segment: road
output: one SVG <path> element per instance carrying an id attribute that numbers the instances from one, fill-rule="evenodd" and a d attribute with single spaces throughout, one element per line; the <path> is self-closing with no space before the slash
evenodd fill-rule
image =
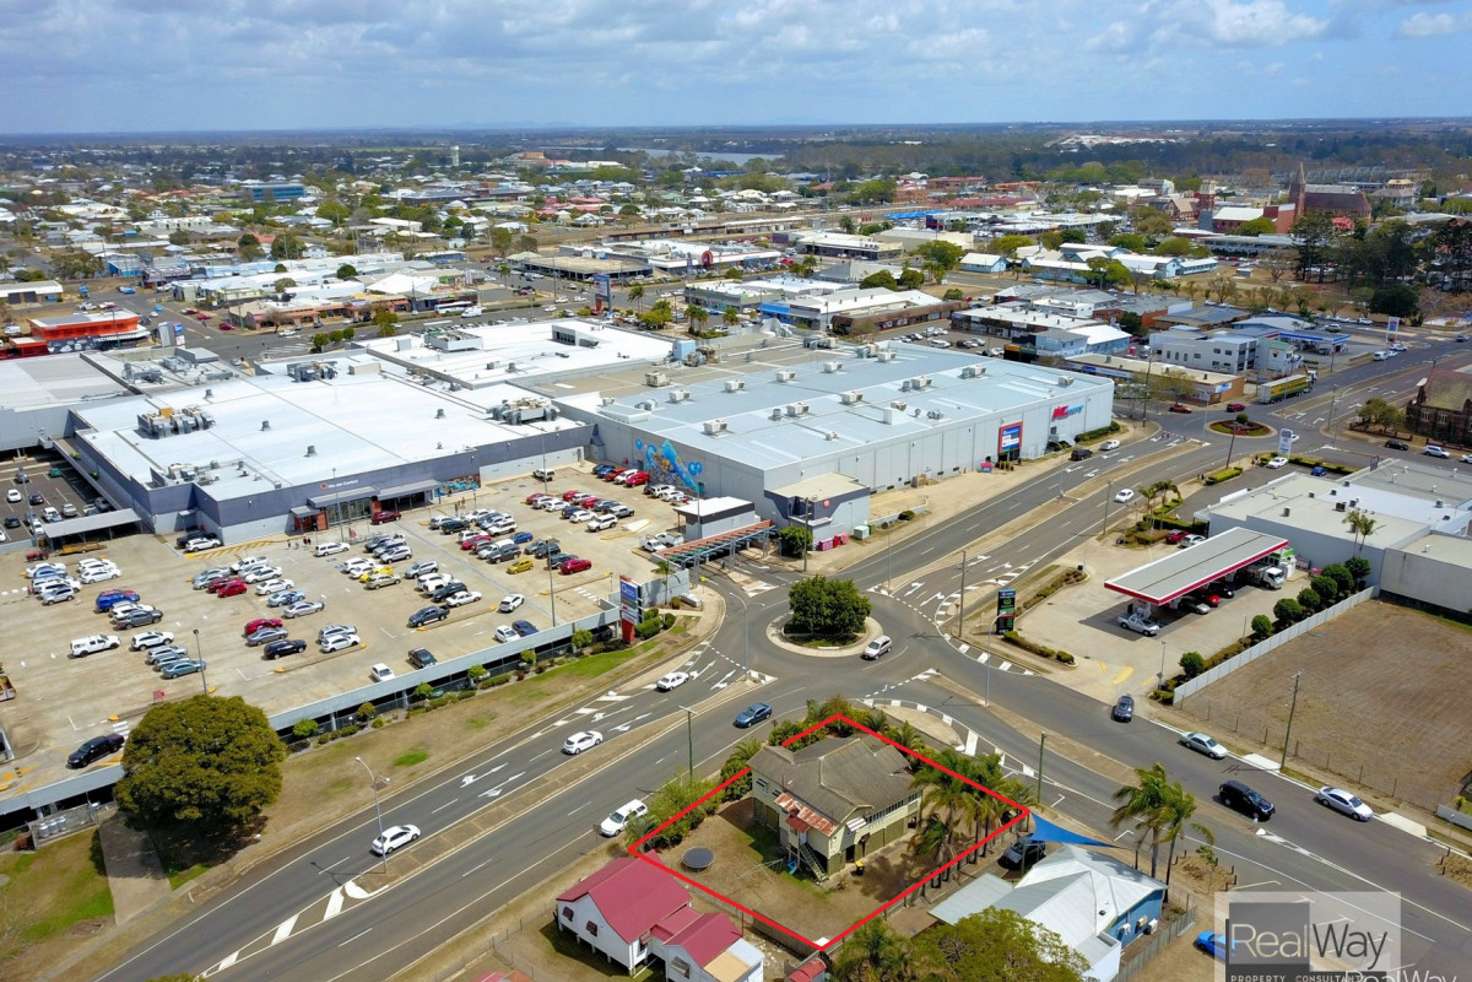
<path id="1" fill-rule="evenodd" d="M 878 663 L 847 664 L 838 682 L 831 661 L 791 654 L 766 644 L 763 628 L 785 610 L 785 586 L 796 575 L 743 559 L 744 587 L 710 570 L 729 603 L 729 616 L 717 635 L 690 657 L 696 679 L 672 693 L 618 691 L 557 719 L 543 720 L 507 735 L 444 777 L 382 797 L 383 821 L 418 824 L 427 837 L 395 858 L 433 845 L 434 836 L 460 836 L 483 810 L 519 800 L 541 770 L 594 766 L 562 787 L 383 892 L 370 896 L 374 811 L 368 806 L 248 875 L 177 926 L 146 943 L 101 979 L 134 981 L 183 970 L 240 979 L 329 980 L 346 977 L 387 977 L 601 842 L 593 826 L 628 797 L 647 795 L 691 760 L 696 770 L 713 771 L 739 739 L 767 732 L 735 730 L 729 723 L 737 708 L 757 699 L 772 703 L 778 716 L 801 712 L 805 701 L 839 692 L 853 699 L 889 700 L 945 714 L 966 734 L 962 749 L 1003 752 L 1009 770 L 1035 778 L 1037 745 L 986 709 L 938 685 L 937 672 L 1040 728 L 1133 768 L 1161 761 L 1200 801 L 1197 817 L 1215 830 L 1218 852 L 1239 871 L 1239 883 L 1310 889 L 1394 889 L 1404 896 L 1405 951 L 1417 967 L 1450 973 L 1472 962 L 1472 906 L 1464 889 L 1434 874 L 1436 847 L 1382 822 L 1356 824 L 1314 805 L 1307 791 L 1275 774 L 1255 773 L 1251 781 L 1279 807 L 1271 823 L 1258 828 L 1210 800 L 1220 780 L 1245 768 L 1240 761 L 1211 762 L 1176 745 L 1177 733 L 1143 718 L 1126 727 L 1110 722 L 1105 706 L 1043 677 L 1007 669 L 953 643 L 940 628 L 961 575 L 957 564 L 930 567 L 990 530 L 1064 494 L 1074 499 L 1060 515 L 1014 537 L 976 563 L 1018 570 L 1049 562 L 1103 522 L 1109 488 L 1069 496 L 1070 489 L 1122 467 L 1161 444 L 1191 440 L 1190 448 L 1134 482 L 1191 475 L 1221 464 L 1227 440 L 1204 428 L 1208 413 L 1164 419 L 1171 431 L 1035 481 L 945 522 L 846 571 L 873 599 L 876 617 L 897 640 L 895 655 Z M 1419 348 L 1396 362 L 1360 366 L 1328 378 L 1313 395 L 1255 412 L 1277 427 L 1296 419 L 1336 390 L 1341 403 L 1412 384 L 1431 358 L 1445 358 L 1461 349 L 1449 342 Z M 1044 801 L 1096 828 L 1106 828 L 1115 782 L 1081 762 L 1050 752 L 1044 757 Z M 1335 447 L 1311 425 L 1302 428 L 1297 450 L 1365 461 L 1377 448 Z M 583 760 L 565 757 L 558 749 L 566 732 L 592 725 L 609 738 Z M 725 694 L 728 702 L 696 712 L 687 722 L 682 706 Z M 746 669 L 759 673 L 761 682 L 740 682 Z"/>

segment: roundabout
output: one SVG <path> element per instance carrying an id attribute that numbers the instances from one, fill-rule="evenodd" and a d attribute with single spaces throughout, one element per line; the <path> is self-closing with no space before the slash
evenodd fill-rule
<path id="1" fill-rule="evenodd" d="M 881 625 L 872 617 L 866 617 L 865 621 L 864 632 L 848 644 L 831 646 L 814 644 L 806 644 L 788 638 L 785 634 L 785 626 L 789 617 L 785 615 L 770 622 L 765 631 L 767 639 L 775 646 L 789 652 L 811 657 L 828 658 L 850 657 L 861 653 L 869 642 L 883 633 Z"/>

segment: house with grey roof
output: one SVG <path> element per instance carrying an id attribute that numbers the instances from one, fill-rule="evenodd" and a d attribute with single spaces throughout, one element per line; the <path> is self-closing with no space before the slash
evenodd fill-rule
<path id="1" fill-rule="evenodd" d="M 864 735 L 845 738 L 827 738 L 797 750 L 767 745 L 750 759 L 757 820 L 777 830 L 792 870 L 804 865 L 821 880 L 866 854 L 900 838 L 919 809 L 921 792 L 913 787 L 905 756 L 894 749 Z"/>

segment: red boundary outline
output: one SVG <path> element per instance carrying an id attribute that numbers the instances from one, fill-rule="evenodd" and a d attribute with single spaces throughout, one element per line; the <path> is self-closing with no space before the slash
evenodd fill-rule
<path id="1" fill-rule="evenodd" d="M 1029 816 L 1030 809 L 968 778 L 840 713 L 836 713 L 781 742 L 784 747 L 838 721 L 870 736 L 1005 803 L 1017 812 L 1015 817 L 961 852 L 946 863 L 930 871 L 894 897 L 882 904 L 823 944 L 817 942 L 667 866 L 642 848 L 646 842 L 750 773 L 750 766 L 746 767 L 628 846 L 628 853 L 688 885 L 766 925 L 799 941 L 816 951 L 827 951 L 855 931 L 903 900 L 933 879 Z"/>

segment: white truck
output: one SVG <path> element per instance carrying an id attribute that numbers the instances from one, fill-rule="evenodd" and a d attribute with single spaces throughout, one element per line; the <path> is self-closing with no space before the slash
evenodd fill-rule
<path id="1" fill-rule="evenodd" d="M 1149 637 L 1156 637 L 1159 633 L 1161 627 L 1147 616 L 1142 610 L 1132 610 L 1120 616 L 1118 623 L 1124 628 Z"/>
<path id="2" fill-rule="evenodd" d="M 1286 579 L 1286 572 L 1282 567 L 1274 564 L 1263 564 L 1250 567 L 1245 571 L 1249 581 L 1263 588 L 1271 590 L 1278 590 L 1282 588 Z"/>

